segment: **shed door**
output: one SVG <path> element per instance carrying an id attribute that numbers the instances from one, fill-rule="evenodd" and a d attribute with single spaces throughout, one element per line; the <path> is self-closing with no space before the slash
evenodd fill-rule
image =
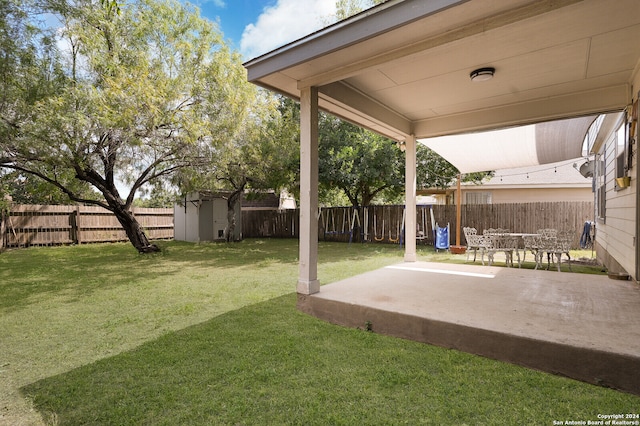
<path id="1" fill-rule="evenodd" d="M 227 204 L 226 200 L 222 199 L 213 199 L 213 239 L 224 239 L 224 232 L 226 228 L 227 224 Z"/>
<path id="2" fill-rule="evenodd" d="M 196 241 L 214 241 L 213 235 L 214 236 L 212 223 L 211 219 L 213 212 L 213 202 L 207 200 L 200 202 L 197 212 L 198 228 L 198 233 Z"/>

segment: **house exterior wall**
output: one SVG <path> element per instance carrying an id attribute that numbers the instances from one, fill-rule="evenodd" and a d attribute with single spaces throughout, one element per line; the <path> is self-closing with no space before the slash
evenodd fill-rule
<path id="1" fill-rule="evenodd" d="M 637 155 L 632 156 L 629 172 L 631 183 L 628 188 L 619 188 L 616 184 L 616 136 L 615 131 L 606 137 L 604 146 L 599 149 L 599 159 L 604 161 L 605 204 L 604 217 L 597 218 L 596 251 L 598 259 L 612 272 L 627 272 L 633 279 L 638 280 L 636 263 L 637 255 L 636 243 L 637 233 L 637 180 L 638 176 Z M 630 148 L 635 151 L 637 143 Z M 637 81 L 638 85 L 633 86 L 640 87 L 640 81 Z M 633 100 L 637 99 L 637 93 Z M 600 202 L 596 199 L 596 205 Z"/>
<path id="2" fill-rule="evenodd" d="M 465 193 L 491 193 L 491 204 L 514 203 L 549 202 L 572 201 L 584 201 L 586 202 L 593 201 L 593 195 L 591 187 L 573 188 L 498 188 L 494 189 L 485 187 L 480 187 L 477 189 L 467 189 L 463 190 L 463 194 L 462 203 L 466 203 L 466 198 Z"/>
<path id="3" fill-rule="evenodd" d="M 546 202 L 593 202 L 593 187 L 591 178 L 586 178 L 580 173 L 578 165 L 585 161 L 581 158 L 548 164 L 507 169 L 495 170 L 490 178 L 483 180 L 481 184 L 473 183 L 462 183 L 462 189 L 463 193 L 461 202 L 465 204 L 500 204 Z"/>

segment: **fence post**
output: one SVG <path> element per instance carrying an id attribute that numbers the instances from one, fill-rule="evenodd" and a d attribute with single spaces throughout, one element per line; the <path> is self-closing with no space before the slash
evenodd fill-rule
<path id="1" fill-rule="evenodd" d="M 77 244 L 77 234 L 75 230 L 76 228 L 76 222 L 75 217 L 76 211 L 74 208 L 69 214 L 68 223 L 69 221 L 69 239 L 71 240 L 72 244 Z"/>
<path id="2" fill-rule="evenodd" d="M 71 219 L 71 223 L 72 241 L 76 244 L 81 245 L 80 226 L 80 207 L 76 206 L 75 210 L 72 212 Z"/>
<path id="3" fill-rule="evenodd" d="M 0 208 L 0 252 L 4 251 L 5 246 L 6 234 L 6 224 L 7 216 L 5 210 L 6 209 Z"/>

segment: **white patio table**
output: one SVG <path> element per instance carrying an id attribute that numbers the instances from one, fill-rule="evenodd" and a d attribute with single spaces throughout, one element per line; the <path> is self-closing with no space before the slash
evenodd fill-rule
<path id="1" fill-rule="evenodd" d="M 491 229 L 483 231 L 483 237 L 485 245 L 485 250 L 488 255 L 488 263 L 490 267 L 493 264 L 494 256 L 497 252 L 505 252 L 505 262 L 507 266 L 514 267 L 513 256 L 515 252 L 519 267 L 521 267 L 521 262 L 518 247 L 519 249 L 519 237 L 511 233 L 507 230 L 497 229 Z"/>
<path id="2" fill-rule="evenodd" d="M 484 241 L 484 251 L 488 252 L 489 262 L 490 266 L 493 262 L 493 255 L 497 252 L 505 252 L 507 266 L 513 266 L 513 255 L 515 253 L 519 268 L 525 260 L 527 251 L 530 251 L 534 256 L 538 265 L 539 263 L 539 251 L 541 234 L 535 233 L 521 233 L 498 229 L 490 229 L 484 231 L 483 235 Z M 524 253 L 520 257 L 520 249 Z"/>

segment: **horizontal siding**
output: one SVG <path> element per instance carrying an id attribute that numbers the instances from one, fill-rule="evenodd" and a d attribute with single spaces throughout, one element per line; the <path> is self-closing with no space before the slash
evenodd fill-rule
<path id="1" fill-rule="evenodd" d="M 636 250 L 636 202 L 637 168 L 632 164 L 630 172 L 632 177 L 631 184 L 628 188 L 617 190 L 615 185 L 616 167 L 615 139 L 613 134 L 605 143 L 606 179 L 606 214 L 605 221 L 599 221 L 598 225 L 597 240 L 600 247 L 604 250 L 630 274 L 635 276 Z M 637 163 L 635 157 L 633 161 Z"/>

